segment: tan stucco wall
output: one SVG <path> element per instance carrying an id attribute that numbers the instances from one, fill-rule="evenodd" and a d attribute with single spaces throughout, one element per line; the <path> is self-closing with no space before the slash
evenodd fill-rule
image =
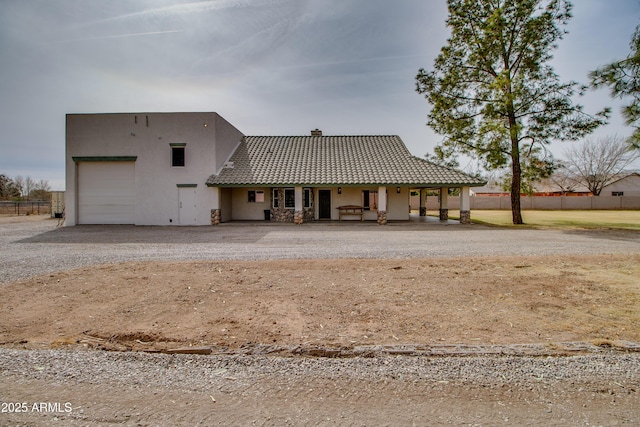
<path id="1" fill-rule="evenodd" d="M 255 187 L 249 187 L 247 188 L 235 188 L 231 190 L 232 218 L 234 220 L 264 220 L 264 210 L 268 210 L 271 209 L 271 188 Z M 248 202 L 248 191 L 264 191 L 264 202 Z"/>
<path id="2" fill-rule="evenodd" d="M 636 197 L 640 196 L 640 175 L 630 175 L 624 178 L 605 187 L 601 192 L 601 196 L 612 196 L 612 192 L 623 192 L 625 196 L 631 196 Z"/>
<path id="3" fill-rule="evenodd" d="M 577 196 L 559 197 L 543 196 L 521 197 L 521 206 L 523 210 L 583 210 L 634 209 L 640 209 L 640 197 L 626 195 L 622 197 L 614 196 Z M 475 196 L 470 198 L 471 209 L 508 210 L 511 208 L 510 197 L 506 196 Z M 458 210 L 460 206 L 459 197 L 452 197 L 451 195 L 448 199 L 448 206 L 450 210 Z M 436 197 L 429 197 L 427 203 L 428 210 L 438 210 L 438 201 Z"/>
<path id="4" fill-rule="evenodd" d="M 178 216 L 178 184 L 197 184 L 197 225 L 210 225 L 211 191 L 205 184 L 207 178 L 217 170 L 231 154 L 244 135 L 216 113 L 119 113 L 114 114 L 69 114 L 66 118 L 66 225 L 75 225 L 77 214 L 76 186 L 77 168 L 71 157 L 137 156 L 135 167 L 135 184 L 136 204 L 135 225 L 164 225 L 175 224 Z M 171 167 L 171 143 L 185 143 L 186 167 Z"/>
<path id="5" fill-rule="evenodd" d="M 387 220 L 408 220 L 410 211 L 410 193 L 408 187 L 400 187 L 400 193 L 397 192 L 397 187 L 387 187 L 388 206 L 387 207 Z"/>
<path id="6" fill-rule="evenodd" d="M 226 222 L 232 220 L 232 189 L 225 188 L 227 189 L 221 189 L 221 194 L 220 207 L 222 216 L 221 217 L 221 222 Z"/>
<path id="7" fill-rule="evenodd" d="M 401 192 L 397 193 L 395 185 L 394 187 L 387 187 L 387 220 L 409 220 L 409 189 L 406 187 L 401 187 Z M 346 205 L 355 205 L 360 206 L 362 203 L 362 190 L 379 191 L 379 187 L 375 186 L 368 187 L 342 187 L 342 194 L 338 194 L 337 188 L 332 188 L 332 220 L 339 220 L 339 212 L 336 207 Z M 377 221 L 377 210 L 364 211 L 364 221 Z M 355 217 L 345 217 L 344 220 L 359 219 Z"/>

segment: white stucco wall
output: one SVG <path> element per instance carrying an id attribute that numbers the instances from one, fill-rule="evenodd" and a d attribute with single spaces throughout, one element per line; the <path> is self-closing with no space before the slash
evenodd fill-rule
<path id="1" fill-rule="evenodd" d="M 69 114 L 66 118 L 66 225 L 75 225 L 77 218 L 77 167 L 72 157 L 138 156 L 135 165 L 136 225 L 167 225 L 178 224 L 178 185 L 196 184 L 196 225 L 209 225 L 212 200 L 211 190 L 205 183 L 208 177 L 217 171 L 228 158 L 243 136 L 238 130 L 216 113 L 117 113 L 113 114 Z M 185 144 L 185 167 L 171 167 L 171 143 Z"/>

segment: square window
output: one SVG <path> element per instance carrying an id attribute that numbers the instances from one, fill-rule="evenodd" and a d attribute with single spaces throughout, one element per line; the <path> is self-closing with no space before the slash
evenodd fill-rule
<path id="1" fill-rule="evenodd" d="M 251 203 L 260 203 L 264 202 L 264 191 L 260 190 L 249 190 L 248 193 L 248 202 Z"/>
<path id="2" fill-rule="evenodd" d="M 291 209 L 295 208 L 295 190 L 292 188 L 285 188 L 284 192 L 285 204 L 284 208 L 291 208 Z"/>
<path id="3" fill-rule="evenodd" d="M 185 165 L 185 147 L 183 146 L 173 146 L 171 147 L 172 153 L 172 167 L 184 167 Z"/>

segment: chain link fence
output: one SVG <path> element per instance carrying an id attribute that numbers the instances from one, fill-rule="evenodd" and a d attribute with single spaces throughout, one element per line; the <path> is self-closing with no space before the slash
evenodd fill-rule
<path id="1" fill-rule="evenodd" d="M 8 215 L 12 216 L 27 215 L 36 215 L 51 214 L 51 202 L 39 200 L 40 201 L 0 201 L 0 215 Z"/>

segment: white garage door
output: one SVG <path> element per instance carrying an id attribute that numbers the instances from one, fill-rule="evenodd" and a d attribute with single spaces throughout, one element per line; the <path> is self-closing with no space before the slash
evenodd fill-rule
<path id="1" fill-rule="evenodd" d="M 134 174 L 135 161 L 103 161 L 99 162 L 78 162 L 78 224 L 134 224 L 135 218 L 135 197 Z"/>

